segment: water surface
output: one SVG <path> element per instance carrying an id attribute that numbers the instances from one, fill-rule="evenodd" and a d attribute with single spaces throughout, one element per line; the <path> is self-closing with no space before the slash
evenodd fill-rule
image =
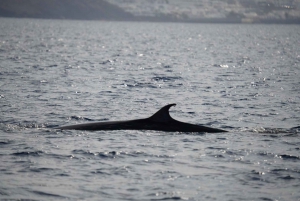
<path id="1" fill-rule="evenodd" d="M 251 25 L 149 23 L 14 19 L 0 18 L 0 101 L 1 105 L 0 132 L 0 198 L 14 200 L 26 199 L 37 200 L 58 200 L 62 199 L 79 200 L 299 200 L 300 175 L 299 162 L 300 83 L 299 79 L 300 59 L 299 43 L 300 29 L 298 25 Z M 123 120 L 148 117 L 168 103 L 177 103 L 176 107 L 171 108 L 171 116 L 181 121 L 224 129 L 230 132 L 217 134 L 193 133 L 172 133 L 149 131 L 60 131 L 51 128 L 60 125 L 113 120 Z"/>

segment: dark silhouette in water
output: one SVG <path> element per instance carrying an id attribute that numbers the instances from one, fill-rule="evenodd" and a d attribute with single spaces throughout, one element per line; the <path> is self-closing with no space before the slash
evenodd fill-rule
<path id="1" fill-rule="evenodd" d="M 133 120 L 122 121 L 100 122 L 81 124 L 65 126 L 58 127 L 57 129 L 68 130 L 89 130 L 93 131 L 100 130 L 153 130 L 171 132 L 205 132 L 210 133 L 227 132 L 227 131 L 219 129 L 202 126 L 181 122 L 174 119 L 170 116 L 169 112 L 169 108 L 177 104 L 170 104 L 165 106 L 149 118 Z"/>

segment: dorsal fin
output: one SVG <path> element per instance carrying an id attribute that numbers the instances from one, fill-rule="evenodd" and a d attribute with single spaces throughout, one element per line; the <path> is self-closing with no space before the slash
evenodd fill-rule
<path id="1" fill-rule="evenodd" d="M 171 104 L 167 105 L 163 107 L 148 119 L 152 119 L 150 120 L 157 122 L 168 122 L 173 120 L 174 119 L 170 116 L 169 112 L 169 108 L 176 105 L 177 104 Z"/>

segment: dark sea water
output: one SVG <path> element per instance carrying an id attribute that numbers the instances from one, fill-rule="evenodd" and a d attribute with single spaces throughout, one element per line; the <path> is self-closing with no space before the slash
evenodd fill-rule
<path id="1" fill-rule="evenodd" d="M 300 29 L 300 25 L 185 24 L 84 21 L 15 19 L 0 19 L 0 200 L 266 200 L 300 200 Z M 170 103 L 177 103 L 176 107 L 171 108 L 171 116 L 178 120 L 228 130 L 228 133 L 207 134 L 203 133 L 171 133 L 155 131 L 61 131 L 52 128 L 57 126 L 96 121 L 124 120 L 149 117 L 163 106 Z"/>

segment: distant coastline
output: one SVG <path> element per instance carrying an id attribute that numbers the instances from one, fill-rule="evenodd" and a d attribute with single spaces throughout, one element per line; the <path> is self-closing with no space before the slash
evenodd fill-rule
<path id="1" fill-rule="evenodd" d="M 21 18 L 28 18 L 51 19 L 62 19 L 85 20 L 133 20 L 134 16 L 120 8 L 103 0 L 39 0 L 1 0 L 0 7 L 0 17 Z"/>
<path id="2" fill-rule="evenodd" d="M 49 1 L 45 0 L 1 0 L 0 9 L 0 17 L 21 18 L 55 19 L 85 20 L 94 20 L 117 21 L 129 21 L 164 22 L 198 23 L 254 23 L 277 24 L 300 24 L 300 18 L 272 19 L 249 18 L 236 14 L 232 14 L 222 18 L 197 18 L 191 19 L 187 17 L 179 17 L 169 14 L 161 14 L 154 16 L 136 16 L 131 13 L 126 11 L 114 4 L 112 4 L 103 0 L 53 0 Z"/>

